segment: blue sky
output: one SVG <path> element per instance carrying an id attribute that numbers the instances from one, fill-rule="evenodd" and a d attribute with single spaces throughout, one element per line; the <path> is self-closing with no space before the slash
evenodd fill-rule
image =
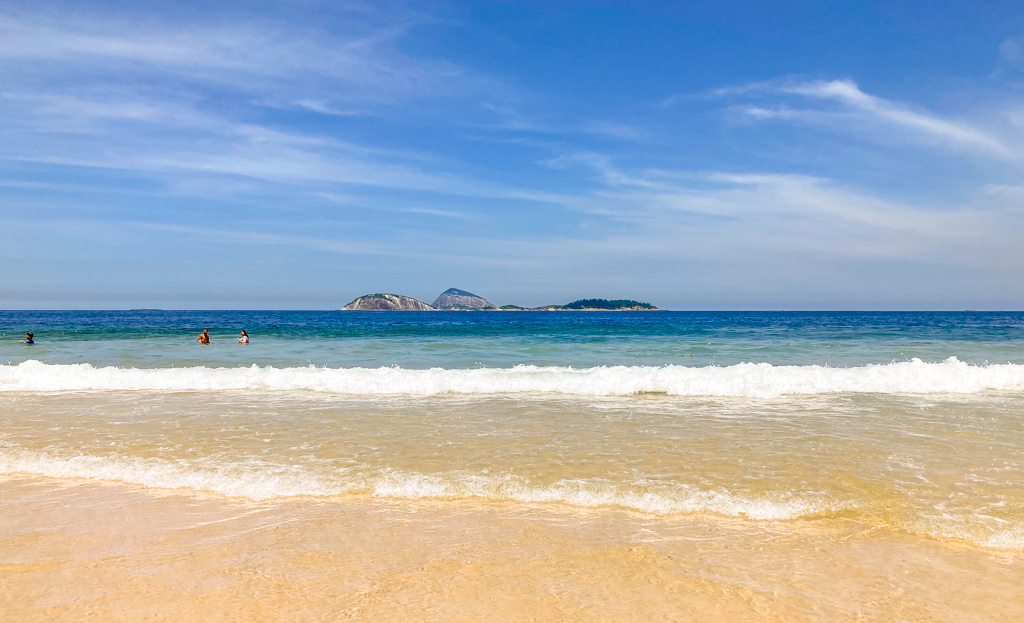
<path id="1" fill-rule="evenodd" d="M 540 305 L 587 297 L 636 298 L 674 309 L 1022 309 L 1024 300 L 1024 4 L 1018 2 L 785 2 L 659 3 L 563 2 L 329 2 L 286 0 L 266 3 L 0 2 L 0 210 L 7 233 L 0 242 L 0 308 L 336 308 L 367 292 L 397 292 L 429 301 L 448 286 L 471 290 L 499 304 Z"/>

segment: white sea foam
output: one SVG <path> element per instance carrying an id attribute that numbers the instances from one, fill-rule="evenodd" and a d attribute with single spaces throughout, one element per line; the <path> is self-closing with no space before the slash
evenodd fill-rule
<path id="1" fill-rule="evenodd" d="M 186 461 L 111 455 L 60 456 L 10 448 L 0 452 L 0 475 L 26 474 L 56 478 L 119 482 L 154 489 L 182 489 L 261 501 L 301 496 L 320 497 L 360 495 L 389 499 L 426 499 L 510 501 L 524 503 L 553 503 L 586 508 L 622 508 L 660 516 L 704 513 L 762 521 L 828 517 L 852 511 L 878 512 L 869 501 L 841 500 L 825 494 L 782 492 L 752 496 L 736 495 L 724 490 L 712 491 L 688 487 L 649 487 L 642 483 L 619 487 L 599 479 L 563 480 L 539 487 L 515 476 L 460 473 L 432 475 L 388 469 L 370 472 L 347 469 L 328 470 L 255 461 L 200 465 Z M 962 517 L 926 521 L 893 517 L 894 524 L 919 535 L 969 542 L 986 549 L 1024 550 L 1024 527 L 1010 525 L 994 531 L 985 521 L 975 522 Z"/>
<path id="2" fill-rule="evenodd" d="M 1019 526 L 1014 528 L 997 531 L 990 537 L 980 544 L 984 547 L 995 549 L 1024 550 L 1024 527 Z"/>
<path id="3" fill-rule="evenodd" d="M 697 513 L 702 512 L 759 520 L 783 520 L 838 512 L 849 507 L 823 496 L 784 495 L 754 498 L 733 495 L 725 491 L 707 491 L 681 487 L 666 491 L 645 491 L 640 488 L 624 489 L 599 480 L 564 480 L 545 486 L 534 486 L 514 476 L 496 476 L 473 474 L 428 475 L 392 470 L 360 474 L 341 470 L 328 474 L 308 472 L 296 467 L 253 462 L 198 466 L 186 462 L 149 458 L 81 455 L 72 457 L 59 457 L 45 453 L 0 451 L 0 474 L 28 474 L 56 478 L 114 481 L 158 489 L 185 489 L 259 501 L 300 496 L 322 497 L 351 494 L 360 494 L 383 498 L 418 499 L 479 499 L 512 501 L 526 503 L 558 503 L 581 507 L 618 507 L 659 515 Z"/>
<path id="4" fill-rule="evenodd" d="M 1024 391 L 1024 364 L 971 365 L 952 358 L 935 364 L 917 360 L 844 368 L 820 366 L 776 366 L 765 363 L 744 363 L 725 367 L 647 366 L 604 366 L 589 368 L 521 366 L 492 369 L 434 369 L 417 370 L 388 367 L 375 368 L 275 367 L 219 368 L 198 367 L 149 369 L 106 367 L 95 367 L 90 364 L 47 364 L 30 360 L 16 365 L 0 365 L 0 392 L 111 391 L 155 391 L 160 392 L 237 390 L 260 391 L 306 391 L 345 395 L 379 395 L 498 394 L 543 393 L 585 396 L 621 396 L 645 393 L 659 393 L 681 396 L 734 396 L 755 397 L 846 392 L 895 393 L 973 393 L 983 391 Z"/>

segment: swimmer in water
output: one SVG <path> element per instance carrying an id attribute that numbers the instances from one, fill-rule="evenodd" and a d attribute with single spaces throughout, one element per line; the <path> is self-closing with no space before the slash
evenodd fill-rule
<path id="1" fill-rule="evenodd" d="M 237 338 L 237 341 L 241 344 L 248 344 L 249 342 L 249 337 L 246 331 L 244 330 L 243 329 L 240 333 L 241 337 Z"/>
<path id="2" fill-rule="evenodd" d="M 210 338 L 208 334 L 208 329 L 204 328 L 202 334 L 197 338 L 197 342 L 206 345 L 210 344 Z"/>
<path id="3" fill-rule="evenodd" d="M 29 331 L 26 335 L 25 339 L 21 340 L 22 343 L 29 345 L 33 345 L 34 343 L 34 333 Z"/>

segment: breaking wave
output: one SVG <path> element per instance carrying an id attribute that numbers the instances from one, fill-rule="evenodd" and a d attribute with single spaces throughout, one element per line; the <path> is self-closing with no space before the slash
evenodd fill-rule
<path id="1" fill-rule="evenodd" d="M 582 396 L 625 396 L 650 392 L 678 396 L 718 396 L 763 397 L 849 392 L 894 394 L 971 393 L 986 391 L 1024 391 L 1024 364 L 971 365 L 952 358 L 935 364 L 916 360 L 844 368 L 772 365 L 767 363 L 743 363 L 726 367 L 648 366 L 603 366 L 588 368 L 522 365 L 509 368 L 443 369 L 287 367 L 263 367 L 215 368 L 203 367 L 143 369 L 139 368 L 95 367 L 90 364 L 46 364 L 33 360 L 14 365 L 0 365 L 0 392 L 115 391 L 179 392 L 233 390 L 281 392 L 304 391 L 343 395 L 398 395 L 427 396 L 443 394 L 471 395 L 541 393 Z"/>

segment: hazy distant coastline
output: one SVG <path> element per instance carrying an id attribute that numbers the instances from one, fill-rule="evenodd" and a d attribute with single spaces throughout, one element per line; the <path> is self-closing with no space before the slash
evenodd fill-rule
<path id="1" fill-rule="evenodd" d="M 358 297 L 342 308 L 343 311 L 662 311 L 661 309 L 648 303 L 629 299 L 580 299 L 564 305 L 546 305 L 538 307 L 525 307 L 513 305 L 496 306 L 478 295 L 455 288 L 450 288 L 438 296 L 433 303 L 429 305 L 411 297 L 389 293 L 368 294 Z"/>

